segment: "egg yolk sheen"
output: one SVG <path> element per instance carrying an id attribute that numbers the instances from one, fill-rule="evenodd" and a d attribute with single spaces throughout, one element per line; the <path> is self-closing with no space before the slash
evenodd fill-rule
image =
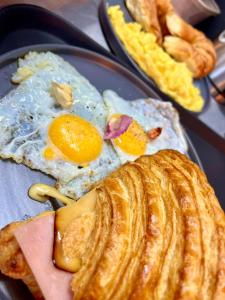
<path id="1" fill-rule="evenodd" d="M 121 135 L 113 140 L 114 144 L 117 146 L 124 152 L 131 155 L 138 156 L 145 154 L 147 146 L 148 140 L 148 138 L 142 127 L 133 119 L 132 122 L 126 131 Z M 115 115 L 112 117 L 118 117 L 121 115 Z"/>
<path id="2" fill-rule="evenodd" d="M 54 119 L 50 125 L 48 131 L 49 145 L 44 151 L 44 157 L 47 159 L 53 159 L 57 157 L 80 164 L 88 163 L 96 159 L 100 154 L 102 150 L 103 145 L 103 141 L 101 136 L 97 129 L 89 122 L 82 118 L 78 116 L 66 114 L 67 115 L 62 115 Z"/>

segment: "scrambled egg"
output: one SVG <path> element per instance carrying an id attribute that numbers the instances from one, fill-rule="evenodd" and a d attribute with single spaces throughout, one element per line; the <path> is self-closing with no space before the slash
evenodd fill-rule
<path id="1" fill-rule="evenodd" d="M 146 74 L 153 79 L 162 91 L 171 97 L 182 106 L 187 109 L 196 112 L 202 111 L 203 105 L 203 99 L 198 88 L 193 85 L 193 76 L 187 67 L 185 63 L 177 62 L 156 43 L 156 38 L 153 34 L 145 32 L 140 24 L 135 22 L 127 23 L 124 18 L 124 15 L 119 6 L 108 7 L 108 13 L 115 31 L 128 52 Z"/>

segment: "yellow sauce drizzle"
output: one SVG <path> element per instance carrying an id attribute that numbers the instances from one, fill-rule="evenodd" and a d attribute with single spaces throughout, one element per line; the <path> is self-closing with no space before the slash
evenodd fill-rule
<path id="1" fill-rule="evenodd" d="M 77 202 L 63 195 L 55 188 L 51 186 L 44 184 L 39 183 L 34 185 L 30 187 L 29 192 L 29 196 L 33 199 L 40 202 L 45 202 L 53 198 L 57 199 L 67 206 L 63 207 L 59 209 L 55 212 L 55 235 L 54 239 L 53 260 L 54 264 L 59 268 L 72 273 L 76 272 L 81 268 L 82 264 L 82 257 L 74 257 L 71 253 L 71 256 L 64 253 L 63 246 L 63 237 L 70 224 L 76 219 L 81 217 L 86 214 L 92 213 L 95 211 L 96 199 L 96 192 L 97 191 L 93 190 L 84 196 Z M 81 219 L 80 226 L 83 226 Z M 79 247 L 79 245 L 74 245 L 74 247 Z M 91 230 L 91 228 L 86 228 L 87 230 Z"/>
<path id="2" fill-rule="evenodd" d="M 62 203 L 66 205 L 70 205 L 74 204 L 74 200 L 70 199 L 70 198 L 63 195 L 55 188 L 51 186 L 44 184 L 39 183 L 31 186 L 28 192 L 29 196 L 33 199 L 40 202 L 45 202 L 51 200 L 48 198 L 54 198 L 62 202 Z"/>

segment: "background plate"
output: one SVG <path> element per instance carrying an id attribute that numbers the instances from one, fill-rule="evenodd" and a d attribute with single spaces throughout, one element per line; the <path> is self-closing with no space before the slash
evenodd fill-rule
<path id="1" fill-rule="evenodd" d="M 148 77 L 138 66 L 128 53 L 123 45 L 120 41 L 115 32 L 108 16 L 107 9 L 108 6 L 119 5 L 124 13 L 126 21 L 134 21 L 126 8 L 124 0 L 101 0 L 99 8 L 99 15 L 103 31 L 107 41 L 112 50 L 122 61 L 128 65 L 151 87 L 164 99 L 162 100 L 172 101 L 174 105 L 179 111 L 183 124 L 188 127 L 209 142 L 221 150 L 225 153 L 225 129 L 224 124 L 225 110 L 225 106 L 220 105 L 210 97 L 209 84 L 207 77 L 200 80 L 196 80 L 195 83 L 201 91 L 201 93 L 205 101 L 205 104 L 202 112 L 198 113 L 191 112 L 183 108 L 168 96 L 161 92 L 153 80 Z"/>
<path id="2" fill-rule="evenodd" d="M 105 34 L 110 45 L 114 53 L 115 53 L 126 63 L 132 66 L 153 89 L 158 88 L 154 82 L 138 65 L 135 61 L 129 54 L 125 48 L 115 32 L 107 13 L 107 6 L 120 5 L 121 9 L 124 13 L 125 19 L 129 22 L 134 21 L 126 7 L 124 0 L 106 0 L 108 1 L 103 0 L 101 4 L 101 15 L 104 20 L 102 23 L 104 31 L 105 27 Z M 204 79 L 194 81 L 196 85 L 200 90 L 205 102 L 204 103 L 204 109 L 209 101 L 210 97 L 209 86 L 206 78 L 202 78 Z M 163 98 L 174 102 L 174 100 L 165 94 L 159 91 L 163 96 Z"/>
<path id="3" fill-rule="evenodd" d="M 16 69 L 17 58 L 22 56 L 29 51 L 45 51 L 49 50 L 61 56 L 77 68 L 82 75 L 89 79 L 92 84 L 101 92 L 106 89 L 113 89 L 126 99 L 131 100 L 145 97 L 160 98 L 154 91 L 129 71 L 120 65 L 109 59 L 103 56 L 90 51 L 75 47 L 60 45 L 38 45 L 30 47 L 25 47 L 8 53 L 0 57 L 0 98 L 15 87 L 10 80 L 12 74 Z M 12 221 L 23 219 L 29 216 L 33 216 L 42 211 L 52 207 L 48 204 L 44 205 L 34 201 L 31 201 L 27 195 L 27 191 L 30 185 L 38 182 L 49 183 L 54 183 L 53 179 L 37 171 L 30 170 L 26 167 L 7 160 L 8 161 L 0 161 L 0 189 L 1 193 L 0 208 L 0 227 L 1 227 Z M 0 275 L 0 300 L 23 300 L 32 298 L 26 288 L 21 282 L 17 282 Z M 201 163 L 195 150 L 191 142 L 187 137 L 189 148 L 189 155 L 192 160 L 201 166 Z"/>

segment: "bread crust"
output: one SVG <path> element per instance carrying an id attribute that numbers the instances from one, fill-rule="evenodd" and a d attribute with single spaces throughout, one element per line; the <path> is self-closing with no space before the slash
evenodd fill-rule
<path id="1" fill-rule="evenodd" d="M 84 263 L 84 267 L 73 276 L 72 287 L 74 294 L 74 300 L 83 299 L 105 300 L 109 299 L 122 300 L 127 299 L 138 300 L 153 299 L 157 300 L 166 299 L 225 299 L 224 285 L 225 281 L 225 217 L 216 197 L 205 176 L 199 168 L 183 155 L 175 151 L 166 150 L 158 152 L 156 155 L 140 157 L 136 162 L 126 164 L 96 186 L 96 190 L 99 195 L 97 213 L 106 217 L 102 222 L 100 237 L 104 235 L 104 244 L 102 240 L 97 257 L 90 253 L 91 263 Z"/>

